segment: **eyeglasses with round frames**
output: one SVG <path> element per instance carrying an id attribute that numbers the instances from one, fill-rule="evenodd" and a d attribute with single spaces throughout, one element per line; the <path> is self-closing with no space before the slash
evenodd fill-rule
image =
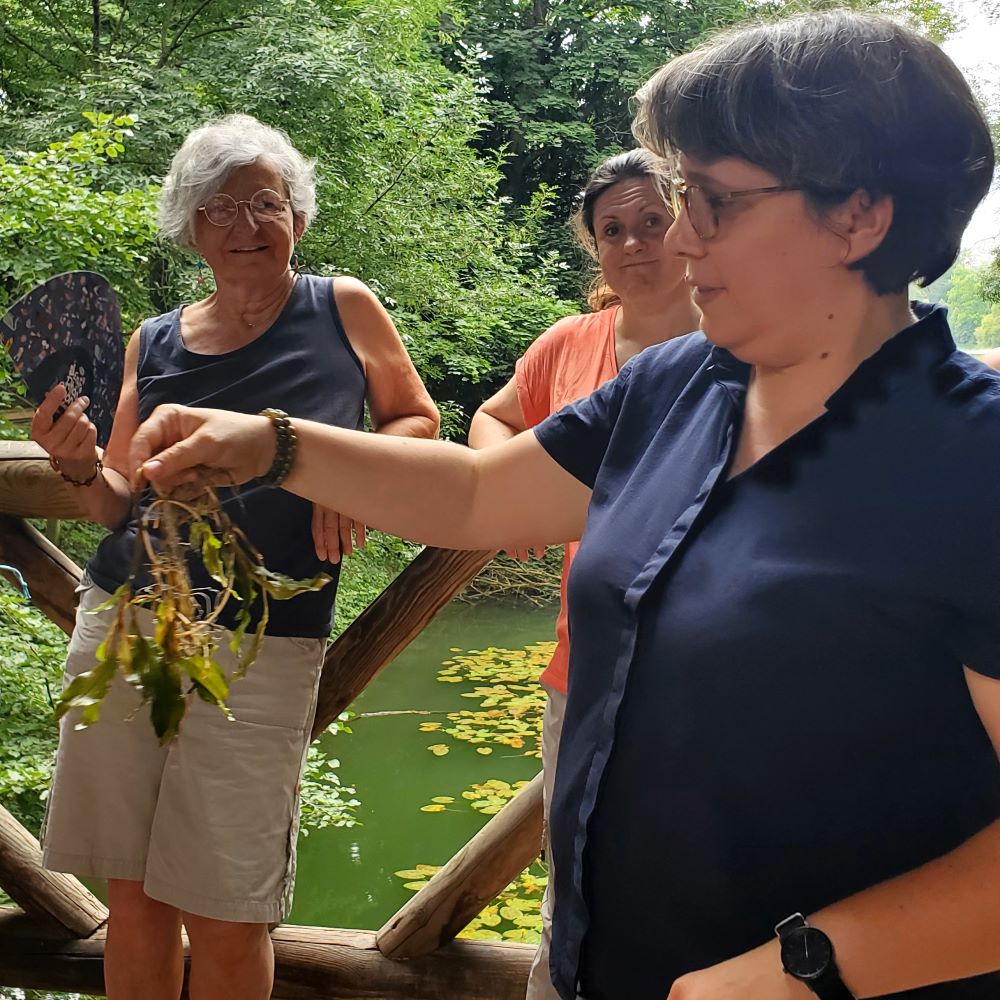
<path id="1" fill-rule="evenodd" d="M 237 200 L 224 193 L 213 194 L 197 211 L 203 212 L 208 222 L 216 226 L 225 227 L 233 225 L 239 216 L 240 206 L 248 205 L 253 218 L 259 222 L 273 222 L 282 216 L 285 204 L 289 204 L 289 199 L 282 198 L 279 193 L 269 189 L 262 189 L 253 194 L 249 200 Z"/>
<path id="2" fill-rule="evenodd" d="M 676 219 L 683 206 L 696 235 L 703 241 L 711 240 L 717 235 L 719 223 L 719 210 L 730 201 L 749 196 L 804 190 L 800 186 L 788 185 L 778 185 L 732 191 L 721 195 L 710 195 L 697 185 L 691 185 L 671 180 L 670 185 L 670 200 Z"/>

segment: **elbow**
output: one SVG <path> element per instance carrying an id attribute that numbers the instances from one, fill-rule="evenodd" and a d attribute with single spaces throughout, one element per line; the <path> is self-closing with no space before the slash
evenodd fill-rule
<path id="1" fill-rule="evenodd" d="M 441 424 L 441 418 L 439 410 L 435 404 L 431 401 L 429 413 L 424 417 L 428 427 L 427 439 L 436 439 L 439 435 Z"/>

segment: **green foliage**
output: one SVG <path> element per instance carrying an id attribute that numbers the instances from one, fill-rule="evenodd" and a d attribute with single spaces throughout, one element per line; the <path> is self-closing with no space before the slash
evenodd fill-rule
<path id="1" fill-rule="evenodd" d="M 55 534 L 49 538 L 71 559 L 82 568 L 94 553 L 100 540 L 109 532 L 101 525 L 86 521 L 63 520 L 56 522 Z M 31 523 L 40 531 L 45 534 L 48 526 L 45 520 L 35 519 Z"/>
<path id="2" fill-rule="evenodd" d="M 392 581 L 400 573 L 419 550 L 419 546 L 376 531 L 369 531 L 366 546 L 344 560 L 337 592 L 336 615 L 333 636 L 339 636 L 348 626 Z"/>
<path id="3" fill-rule="evenodd" d="M 944 275 L 925 289 L 913 289 L 915 297 L 947 306 L 950 326 L 957 345 L 969 349 L 983 349 L 1000 346 L 1000 306 L 991 297 L 996 265 L 974 265 L 969 260 L 962 258 Z"/>
<path id="4" fill-rule="evenodd" d="M 769 19 L 800 11 L 846 6 L 882 10 L 905 19 L 939 40 L 956 27 L 948 6 L 935 0 L 756 0 L 651 0 L 641 3 L 595 3 L 590 0 L 464 0 L 457 15 L 445 16 L 442 55 L 454 68 L 465 67 L 478 76 L 488 103 L 489 123 L 477 140 L 482 152 L 504 155 L 504 183 L 500 191 L 509 198 L 512 217 L 543 187 L 553 193 L 553 218 L 565 221 L 590 169 L 607 156 L 632 146 L 630 100 L 637 89 L 657 68 L 722 28 L 752 20 Z M 566 297 L 578 295 L 582 259 L 567 226 L 556 223 L 538 234 L 538 251 L 555 251 L 569 266 L 557 288 Z"/>
<path id="5" fill-rule="evenodd" d="M 82 113 L 90 125 L 66 139 L 54 141 L 38 152 L 16 151 L 0 161 L 0 198 L 4 206 L 4 239 L 0 245 L 0 310 L 39 281 L 60 272 L 80 268 L 93 269 L 105 274 L 134 310 L 146 305 L 145 285 L 140 276 L 155 240 L 154 188 L 148 187 L 118 191 L 109 189 L 100 182 L 109 166 L 123 151 L 135 120 L 131 115 L 114 116 L 87 111 Z"/>
<path id="6" fill-rule="evenodd" d="M 360 804 L 355 787 L 343 784 L 338 773 L 340 761 L 334 758 L 329 758 L 321 747 L 314 743 L 309 747 L 305 771 L 301 781 L 301 833 L 306 837 L 311 831 L 330 827 L 347 828 L 357 825 L 356 810 Z M 345 712 L 325 731 L 330 734 L 352 732 L 346 723 L 349 713 Z"/>
<path id="7" fill-rule="evenodd" d="M 1000 304 L 993 303 L 982 317 L 975 331 L 975 348 L 984 350 L 1000 346 Z"/>
<path id="8" fill-rule="evenodd" d="M 25 602 L 7 583 L 0 585 L 0 752 L 0 801 L 21 822 L 35 833 L 39 830 L 57 742 L 57 729 L 53 712 L 54 700 L 59 694 L 67 640 L 65 635 L 36 609 Z"/>
<path id="9" fill-rule="evenodd" d="M 138 520 L 133 574 L 145 555 L 153 586 L 136 591 L 131 577 L 98 610 L 113 608 L 115 613 L 107 635 L 96 651 L 94 668 L 76 675 L 64 690 L 56 706 L 57 719 L 72 710 L 79 710 L 75 727 L 84 728 L 98 721 L 103 702 L 117 674 L 139 693 L 162 746 L 178 735 L 192 693 L 218 708 L 228 717 L 227 701 L 231 683 L 241 679 L 257 657 L 269 620 L 269 600 L 283 600 L 327 586 L 331 577 L 321 573 L 311 579 L 295 580 L 266 568 L 260 554 L 223 509 L 215 490 L 206 488 L 187 501 L 158 496 Z M 210 613 L 198 616 L 188 569 L 190 552 L 197 552 L 206 571 L 219 586 Z M 218 661 L 218 618 L 231 599 L 238 602 L 234 627 L 227 646 L 236 659 L 236 667 L 229 676 Z M 137 609 L 148 609 L 154 616 L 153 632 L 144 632 L 137 619 Z M 251 632 L 253 613 L 258 618 Z"/>
<path id="10" fill-rule="evenodd" d="M 561 261 L 536 249 L 551 206 L 542 191 L 509 217 L 497 190 L 501 170 L 498 156 L 478 156 L 472 144 L 487 123 L 487 110 L 472 78 L 443 66 L 427 40 L 441 19 L 444 0 L 423 0 L 405 7 L 358 0 L 346 5 L 325 0 L 275 0 L 271 3 L 155 4 L 138 0 L 126 8 L 108 6 L 97 58 L 88 48 L 84 3 L 52 0 L 11 14 L 9 104 L 0 126 L 0 148 L 41 148 L 77 120 L 81 106 L 111 115 L 136 114 L 139 120 L 123 154 L 103 164 L 100 181 L 108 191 L 153 191 L 186 132 L 206 118 L 243 110 L 287 130 L 302 151 L 318 159 L 320 213 L 300 246 L 301 256 L 317 273 L 348 272 L 365 280 L 383 297 L 435 398 L 444 404 L 446 433 L 457 437 L 485 391 L 477 382 L 504 378 L 530 340 L 574 306 L 553 296 Z M 163 310 L 194 297 L 193 270 L 182 255 L 153 245 L 143 267 L 103 268 L 123 294 L 130 317 Z M 164 63 L 161 27 L 175 38 L 185 16 L 194 18 Z M 73 70 L 80 80 L 31 55 L 28 44 Z M 85 53 L 54 23 L 57 12 Z M 116 278 L 125 271 L 134 281 L 126 287 Z"/>
<path id="11" fill-rule="evenodd" d="M 0 1000 L 100 1000 L 100 998 L 76 994 L 54 993 L 47 991 L 29 989 L 9 988 L 0 987 Z"/>

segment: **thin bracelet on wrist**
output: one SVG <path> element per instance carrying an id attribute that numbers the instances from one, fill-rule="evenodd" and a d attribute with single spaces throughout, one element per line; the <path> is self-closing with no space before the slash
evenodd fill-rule
<path id="1" fill-rule="evenodd" d="M 95 465 L 93 473 L 85 480 L 79 480 L 75 479 L 62 470 L 57 459 L 49 455 L 49 461 L 50 467 L 60 475 L 62 479 L 71 485 L 75 488 L 86 488 L 92 485 L 103 470 L 103 464 L 100 457 L 95 458 Z"/>
<path id="2" fill-rule="evenodd" d="M 297 440 L 294 428 L 287 413 L 277 408 L 264 408 L 259 415 L 268 417 L 274 427 L 276 438 L 276 450 L 270 467 L 259 480 L 265 485 L 280 486 L 291 472 L 295 460 Z"/>

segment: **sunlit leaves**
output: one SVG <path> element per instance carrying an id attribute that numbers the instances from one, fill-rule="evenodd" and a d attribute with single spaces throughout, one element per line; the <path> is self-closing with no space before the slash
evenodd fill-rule
<path id="1" fill-rule="evenodd" d="M 58 690 L 66 644 L 65 634 L 5 583 L 0 583 L 0 745 L 0 802 L 35 833 L 42 819 L 43 800 L 49 783 L 57 733 L 52 712 L 52 701 Z"/>
<path id="2" fill-rule="evenodd" d="M 343 784 L 337 772 L 341 762 L 334 758 L 328 758 L 318 744 L 314 743 L 309 747 L 305 772 L 301 780 L 301 834 L 307 837 L 310 831 L 332 827 L 337 828 L 347 828 L 357 825 L 356 810 L 360 804 L 355 787 Z M 333 731 L 351 731 L 344 726 L 334 725 Z"/>
<path id="3" fill-rule="evenodd" d="M 540 904 L 549 878 L 540 863 L 536 862 L 523 872 L 499 894 L 491 904 L 482 910 L 458 936 L 465 939 L 536 943 L 540 940 L 541 924 Z M 414 892 L 422 889 L 438 870 L 437 866 L 419 864 L 413 869 L 394 872 L 395 876 L 405 880 L 403 887 Z"/>
<path id="4" fill-rule="evenodd" d="M 551 658 L 555 643 L 539 642 L 522 649 L 487 648 L 463 653 L 444 663 L 437 677 L 440 682 L 473 684 L 473 690 L 462 693 L 462 697 L 478 702 L 478 708 L 447 713 L 448 724 L 442 730 L 453 738 L 488 752 L 502 750 L 528 756 L 541 757 L 540 741 L 545 695 L 537 680 Z"/>
<path id="5" fill-rule="evenodd" d="M 421 722 L 420 732 L 443 732 L 457 742 L 471 745 L 483 757 L 499 753 L 540 758 L 541 732 L 546 696 L 537 679 L 550 660 L 555 644 L 549 641 L 535 643 L 523 649 L 490 648 L 465 652 L 454 648 L 450 650 L 455 656 L 442 664 L 437 680 L 444 683 L 472 685 L 472 690 L 460 693 L 462 697 L 478 702 L 478 709 L 465 709 L 448 713 L 446 722 Z M 461 797 L 470 807 L 484 815 L 493 815 L 528 782 L 522 781 L 511 783 L 497 779 L 490 779 L 462 791 Z M 437 796 L 421 809 L 425 812 L 444 812 L 444 806 L 455 800 L 449 796 Z M 439 743 L 427 747 L 436 757 L 449 753 L 449 744 Z"/>
<path id="6" fill-rule="evenodd" d="M 90 127 L 72 134 L 68 139 L 57 139 L 39 152 L 18 152 L 0 159 L 0 200 L 4 207 L 4 238 L 0 245 L 0 308 L 6 308 L 10 301 L 40 281 L 62 271 L 83 268 L 101 271 L 124 298 L 126 319 L 136 319 L 128 308 L 131 298 L 145 299 L 143 268 L 156 241 L 155 185 L 152 181 L 137 188 L 114 189 L 95 179 L 125 149 L 135 118 L 84 112 Z"/>

